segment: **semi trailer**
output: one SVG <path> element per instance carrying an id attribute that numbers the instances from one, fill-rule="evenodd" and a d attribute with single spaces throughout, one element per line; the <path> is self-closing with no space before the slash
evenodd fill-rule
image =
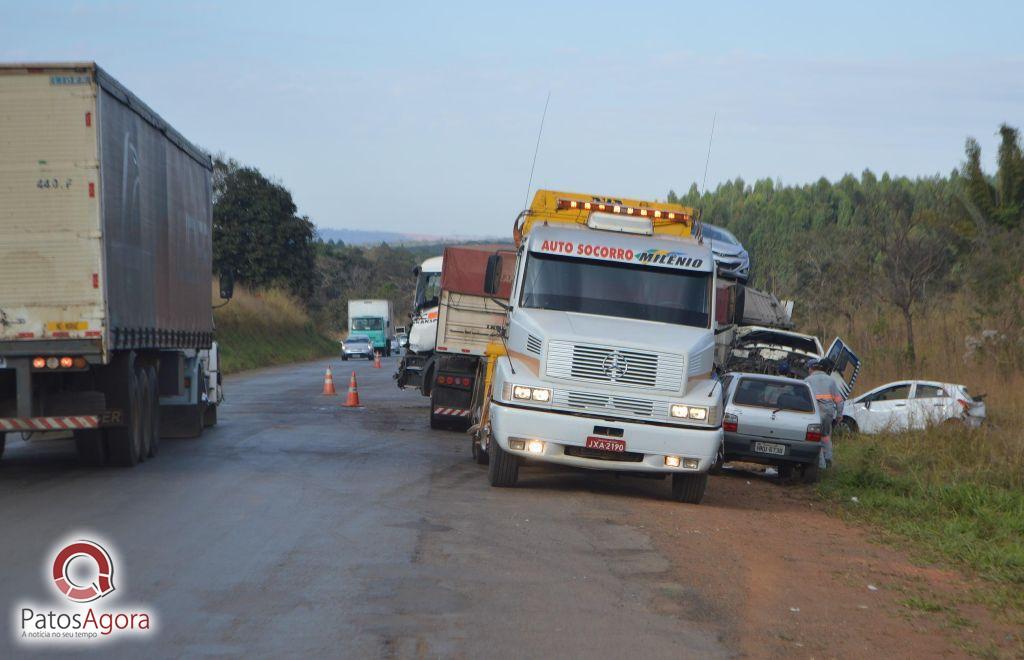
<path id="1" fill-rule="evenodd" d="M 205 425 L 214 424 L 222 393 L 211 303 L 212 249 L 211 157 L 193 145 L 123 85 L 94 63 L 0 65 L 0 288 L 0 453 L 11 434 L 29 439 L 43 434 L 72 433 L 80 455 L 88 463 L 130 466 L 157 455 L 161 435 L 199 435 Z M 224 278 L 221 294 L 230 298 L 231 279 Z"/>

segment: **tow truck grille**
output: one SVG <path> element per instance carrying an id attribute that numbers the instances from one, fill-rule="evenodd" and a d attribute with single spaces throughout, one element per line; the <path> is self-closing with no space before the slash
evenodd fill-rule
<path id="1" fill-rule="evenodd" d="M 632 416 L 647 418 L 664 417 L 663 406 L 658 405 L 653 401 L 630 397 L 613 396 L 591 392 L 579 392 L 556 390 L 553 396 L 553 405 L 560 407 L 588 412 Z"/>
<path id="2" fill-rule="evenodd" d="M 576 343 L 568 341 L 550 341 L 546 369 L 549 377 L 614 384 L 633 387 L 670 390 L 678 390 L 682 384 L 685 362 L 684 356 L 667 353 L 655 353 L 623 348 Z"/>

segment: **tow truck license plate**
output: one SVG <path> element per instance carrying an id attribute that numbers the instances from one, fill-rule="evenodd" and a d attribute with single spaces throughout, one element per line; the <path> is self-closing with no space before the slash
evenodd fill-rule
<path id="1" fill-rule="evenodd" d="M 781 444 L 768 443 L 764 442 L 755 442 L 753 448 L 754 452 L 777 455 L 784 455 L 786 451 L 786 446 Z"/>
<path id="2" fill-rule="evenodd" d="M 586 448 L 617 452 L 626 452 L 626 444 L 624 440 L 608 439 L 591 436 L 586 439 Z"/>

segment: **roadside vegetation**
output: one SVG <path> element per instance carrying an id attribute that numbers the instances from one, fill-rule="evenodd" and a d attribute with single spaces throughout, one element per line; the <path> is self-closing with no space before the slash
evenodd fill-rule
<path id="1" fill-rule="evenodd" d="M 226 305 L 215 310 L 215 319 L 222 360 L 222 371 L 227 374 L 265 366 L 308 360 L 337 353 L 337 343 L 318 332 L 307 311 L 291 294 L 275 288 L 255 293 L 237 285 L 233 299 Z M 222 302 L 214 291 L 214 304 Z"/>
<path id="2" fill-rule="evenodd" d="M 967 139 L 964 161 L 948 175 L 911 180 L 870 173 L 802 186 L 785 186 L 770 180 L 728 182 L 701 197 L 695 187 L 679 201 L 703 208 L 705 221 L 730 228 L 751 252 L 754 268 L 752 284 L 796 301 L 797 325 L 829 342 L 836 335 L 845 338 L 864 360 L 855 394 L 894 380 L 924 379 L 965 384 L 974 396 L 985 394 L 988 419 L 981 429 L 972 432 L 954 423 L 919 432 L 848 436 L 837 441 L 835 466 L 818 486 L 821 496 L 833 502 L 836 514 L 873 526 L 881 538 L 907 548 L 920 561 L 958 568 L 980 579 L 978 592 L 964 595 L 965 600 L 982 603 L 1024 625 L 1024 277 L 1024 162 L 1018 130 L 1002 125 L 995 174 L 983 172 L 978 142 Z"/>
<path id="3" fill-rule="evenodd" d="M 386 244 L 365 247 L 318 240 L 312 220 L 300 214 L 288 188 L 253 168 L 224 157 L 216 157 L 214 173 L 214 277 L 230 273 L 238 284 L 234 300 L 215 311 L 219 339 L 223 350 L 225 373 L 334 354 L 347 326 L 347 305 L 349 298 L 380 298 L 390 300 L 400 326 L 412 307 L 413 268 L 428 257 L 440 255 L 443 245 L 390 246 Z M 214 305 L 222 302 L 214 291 Z"/>

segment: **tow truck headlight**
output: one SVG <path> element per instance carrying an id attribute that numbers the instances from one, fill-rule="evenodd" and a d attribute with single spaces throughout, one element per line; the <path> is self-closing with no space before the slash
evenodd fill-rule
<path id="1" fill-rule="evenodd" d="M 550 402 L 552 397 L 552 390 L 548 388 L 542 388 L 517 385 L 513 385 L 511 389 L 513 399 L 517 400 L 526 401 L 530 400 L 543 403 Z"/>
<path id="2" fill-rule="evenodd" d="M 700 421 L 706 421 L 709 416 L 709 408 L 700 406 L 692 406 L 680 404 L 673 404 L 670 409 L 670 413 L 672 417 L 690 419 Z"/>

